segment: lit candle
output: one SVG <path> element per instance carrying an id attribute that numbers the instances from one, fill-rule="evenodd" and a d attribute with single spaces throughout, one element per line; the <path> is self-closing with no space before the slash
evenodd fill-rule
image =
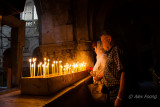
<path id="1" fill-rule="evenodd" d="M 40 65 L 38 63 L 38 68 L 37 77 L 40 73 L 39 69 Z"/>
<path id="2" fill-rule="evenodd" d="M 56 73 L 59 74 L 58 69 L 58 61 L 56 61 Z"/>
<path id="3" fill-rule="evenodd" d="M 35 70 L 34 75 L 35 77 L 36 67 L 36 61 L 37 59 L 35 57 Z"/>
<path id="4" fill-rule="evenodd" d="M 65 70 L 65 66 L 63 69 L 64 74 L 66 74 Z"/>
<path id="5" fill-rule="evenodd" d="M 46 75 L 49 75 L 49 64 L 47 62 L 46 69 Z"/>
<path id="6" fill-rule="evenodd" d="M 42 69 L 41 71 L 42 62 L 40 62 L 40 75 L 42 75 Z"/>
<path id="7" fill-rule="evenodd" d="M 54 64 L 52 64 L 52 73 L 53 75 L 53 70 Z"/>
<path id="8" fill-rule="evenodd" d="M 64 65 L 64 74 L 66 74 L 66 65 Z"/>
<path id="9" fill-rule="evenodd" d="M 84 63 L 84 70 L 86 70 L 87 63 Z"/>
<path id="10" fill-rule="evenodd" d="M 59 61 L 59 68 L 58 66 L 59 70 L 60 75 L 61 73 L 61 71 L 62 61 Z"/>
<path id="11" fill-rule="evenodd" d="M 60 72 L 62 76 L 62 71 L 63 67 L 61 64 L 61 67 Z"/>
<path id="12" fill-rule="evenodd" d="M 53 72 L 55 75 L 56 68 L 56 64 L 54 60 L 53 63 L 54 67 L 53 65 L 54 69 L 53 67 Z"/>
<path id="13" fill-rule="evenodd" d="M 76 72 L 78 72 L 78 64 L 76 63 L 75 67 L 76 65 Z"/>
<path id="14" fill-rule="evenodd" d="M 31 77 L 33 77 L 33 72 L 34 64 L 32 64 L 32 68 Z"/>
<path id="15" fill-rule="evenodd" d="M 45 72 L 47 72 L 46 75 L 48 74 L 48 66 L 46 66 L 46 68 Z"/>
<path id="16" fill-rule="evenodd" d="M 44 58 L 44 62 L 46 62 L 46 58 Z"/>
<path id="17" fill-rule="evenodd" d="M 45 64 L 43 64 L 42 68 L 43 66 L 43 76 L 45 79 L 45 67 L 46 69 Z"/>
<path id="18" fill-rule="evenodd" d="M 33 58 L 34 68 L 33 76 L 35 77 L 36 64 L 36 58 Z"/>
<path id="19" fill-rule="evenodd" d="M 50 60 L 48 58 L 48 76 L 49 74 L 49 62 Z"/>
<path id="20" fill-rule="evenodd" d="M 32 59 L 29 59 L 30 65 L 30 76 L 31 78 L 32 68 L 31 70 L 32 64 L 31 66 Z"/>
<path id="21" fill-rule="evenodd" d="M 71 68 L 71 63 L 69 66 L 69 73 L 72 73 Z"/>
<path id="22" fill-rule="evenodd" d="M 66 64 L 66 74 L 70 73 L 69 72 L 69 66 L 67 62 Z"/>
<path id="23" fill-rule="evenodd" d="M 75 63 L 73 63 L 73 72 L 72 73 L 76 72 L 75 71 Z"/>

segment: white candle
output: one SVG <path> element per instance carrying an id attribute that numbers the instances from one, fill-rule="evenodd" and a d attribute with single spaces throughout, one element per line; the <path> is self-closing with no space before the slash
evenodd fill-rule
<path id="1" fill-rule="evenodd" d="M 72 73 L 76 72 L 75 71 L 75 63 L 73 63 L 72 67 L 73 65 L 73 72 Z"/>
<path id="2" fill-rule="evenodd" d="M 47 72 L 46 75 L 48 74 L 48 66 L 46 66 L 46 68 L 45 72 Z"/>
<path id="3" fill-rule="evenodd" d="M 61 73 L 61 71 L 62 61 L 59 61 L 59 68 L 58 66 L 59 70 L 60 75 Z"/>
<path id="4" fill-rule="evenodd" d="M 62 76 L 62 71 L 63 67 L 61 64 L 61 67 L 60 72 Z"/>
<path id="5" fill-rule="evenodd" d="M 71 63 L 69 66 L 69 73 L 72 73 L 71 68 Z"/>
<path id="6" fill-rule="evenodd" d="M 48 76 L 49 74 L 49 62 L 50 60 L 48 58 Z"/>
<path id="7" fill-rule="evenodd" d="M 52 73 L 53 75 L 53 70 L 54 64 L 52 64 Z"/>
<path id="8" fill-rule="evenodd" d="M 40 73 L 39 69 L 40 65 L 38 63 L 38 68 L 37 77 Z"/>
<path id="9" fill-rule="evenodd" d="M 44 62 L 46 62 L 46 58 L 44 58 Z"/>
<path id="10" fill-rule="evenodd" d="M 58 61 L 56 61 L 56 73 L 59 74 L 58 69 Z"/>
<path id="11" fill-rule="evenodd" d="M 35 70 L 34 74 L 36 71 L 36 61 L 37 59 L 35 57 Z M 35 74 L 34 75 L 35 77 Z"/>
<path id="12" fill-rule="evenodd" d="M 78 72 L 78 64 L 76 63 L 75 67 L 76 65 L 76 72 Z"/>
<path id="13" fill-rule="evenodd" d="M 34 72 L 33 76 L 35 77 L 35 73 L 36 67 L 36 58 L 33 58 L 34 68 Z"/>
<path id="14" fill-rule="evenodd" d="M 53 67 L 53 72 L 55 75 L 56 68 L 56 64 L 54 60 L 53 63 L 54 67 L 53 65 L 54 69 Z"/>
<path id="15" fill-rule="evenodd" d="M 32 63 L 32 66 L 31 77 L 33 77 L 33 71 L 34 65 Z"/>
<path id="16" fill-rule="evenodd" d="M 45 64 L 43 64 L 43 76 L 45 79 L 45 73 L 46 75 L 45 69 L 45 67 L 46 69 Z"/>
<path id="17" fill-rule="evenodd" d="M 64 68 L 64 74 L 66 74 L 66 66 L 65 64 L 63 70 Z"/>
<path id="18" fill-rule="evenodd" d="M 30 65 L 30 78 L 31 76 L 32 71 L 31 73 L 32 69 L 31 70 L 32 64 L 31 66 L 32 59 L 29 59 Z"/>
<path id="19" fill-rule="evenodd" d="M 41 69 L 42 63 L 40 61 L 40 75 L 42 75 L 42 70 Z"/>

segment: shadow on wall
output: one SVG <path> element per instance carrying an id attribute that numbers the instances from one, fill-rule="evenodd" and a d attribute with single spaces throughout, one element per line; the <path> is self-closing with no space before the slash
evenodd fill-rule
<path id="1" fill-rule="evenodd" d="M 128 3 L 115 10 L 111 11 L 109 17 L 106 17 L 105 21 L 105 25 L 104 28 L 113 34 L 114 39 L 116 39 L 117 44 L 123 49 L 126 54 L 127 64 L 126 68 L 127 66 L 128 71 L 132 73 L 135 81 L 135 77 L 138 81 L 147 80 L 151 80 L 152 76 L 150 70 L 154 65 L 154 57 L 153 52 L 154 52 L 158 51 L 154 48 L 153 49 L 154 43 L 153 41 L 154 37 L 154 33 L 153 29 L 158 25 L 155 25 L 154 20 L 157 19 L 157 14 L 156 16 L 155 10 L 144 5 L 136 4 L 132 3 Z M 159 23 L 160 23 L 158 19 L 157 21 Z"/>

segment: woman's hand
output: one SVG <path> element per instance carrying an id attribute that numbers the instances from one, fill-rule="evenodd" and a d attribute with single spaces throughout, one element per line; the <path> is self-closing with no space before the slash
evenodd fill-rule
<path id="1" fill-rule="evenodd" d="M 90 74 L 91 75 L 93 76 L 93 71 L 91 71 Z"/>
<path id="2" fill-rule="evenodd" d="M 94 80 L 98 81 L 101 80 L 100 76 L 98 75 L 94 77 Z"/>

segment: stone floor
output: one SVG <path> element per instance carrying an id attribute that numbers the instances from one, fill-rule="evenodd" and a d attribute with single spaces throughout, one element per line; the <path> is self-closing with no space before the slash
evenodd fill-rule
<path id="1" fill-rule="evenodd" d="M 81 84 L 85 81 L 86 81 L 92 77 L 89 76 L 76 83 L 58 92 L 54 95 L 48 96 L 33 96 L 25 95 L 21 95 L 21 91 L 19 90 L 11 92 L 6 94 L 0 95 L 0 107 L 42 107 L 58 98 L 63 95 L 72 90 Z"/>
<path id="2" fill-rule="evenodd" d="M 92 80 L 90 76 L 89 76 L 76 83 L 58 92 L 54 95 L 46 96 L 37 96 L 21 95 L 21 91 L 19 90 L 15 90 L 12 92 L 7 93 L 0 95 L 0 107 L 100 107 L 99 104 L 96 105 L 89 94 L 90 93 L 87 89 L 87 84 L 90 83 L 86 81 Z M 144 83 L 140 83 L 140 91 L 136 93 L 135 93 L 134 97 L 135 97 L 130 100 L 128 101 L 131 101 L 131 105 L 126 107 L 160 107 L 160 96 L 154 88 L 152 82 L 142 82 Z M 150 98 L 144 98 L 145 94 L 150 95 L 157 95 L 157 97 L 156 99 Z M 107 107 L 109 106 L 104 106 Z M 135 96 L 137 96 L 136 98 Z"/>

